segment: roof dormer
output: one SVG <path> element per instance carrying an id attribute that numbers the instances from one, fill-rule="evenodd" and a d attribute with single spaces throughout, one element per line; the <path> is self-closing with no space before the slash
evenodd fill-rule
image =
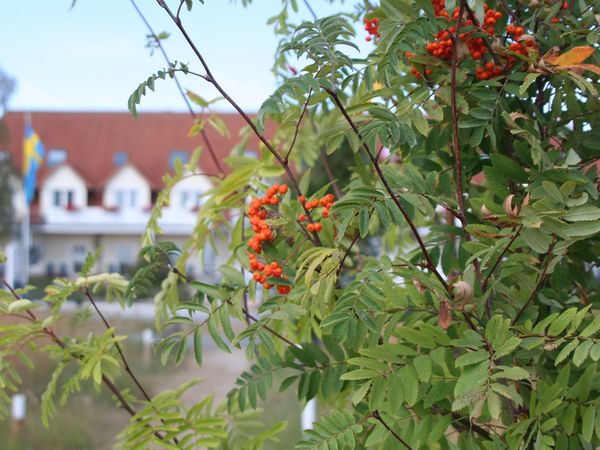
<path id="1" fill-rule="evenodd" d="M 79 173 L 71 166 L 67 162 L 53 167 L 44 177 L 40 185 L 40 207 L 42 216 L 47 216 L 54 211 L 61 210 L 78 210 L 87 207 L 87 183 Z"/>
<path id="2" fill-rule="evenodd" d="M 117 166 L 104 185 L 103 204 L 107 209 L 112 209 L 122 211 L 140 211 L 151 204 L 151 187 L 148 180 L 136 167 L 129 163 L 125 162 Z"/>

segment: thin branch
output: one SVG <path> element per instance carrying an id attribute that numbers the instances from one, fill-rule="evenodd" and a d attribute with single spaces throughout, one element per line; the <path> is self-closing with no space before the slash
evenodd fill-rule
<path id="1" fill-rule="evenodd" d="M 372 417 L 379 421 L 394 437 L 399 442 L 407 449 L 410 450 L 414 450 L 406 441 L 387 424 L 381 416 L 377 410 L 372 413 Z"/>
<path id="2" fill-rule="evenodd" d="M 500 254 L 498 258 L 483 281 L 482 287 L 482 291 L 485 292 L 490 278 L 493 274 L 498 266 L 500 264 L 506 253 L 512 245 L 519 235 L 524 225 L 520 225 L 515 231 L 512 237 L 506 246 Z"/>
<path id="3" fill-rule="evenodd" d="M 466 6 L 466 0 L 461 0 L 460 3 L 458 16 L 456 20 L 455 31 L 452 35 L 451 80 L 451 87 L 450 91 L 451 95 L 452 139 L 452 144 L 455 161 L 455 182 L 459 207 L 460 219 L 463 229 L 465 240 L 470 241 L 471 237 L 466 228 L 467 223 L 466 216 L 466 209 L 464 204 L 463 181 L 463 173 L 461 151 L 459 139 L 459 119 L 457 103 L 457 81 L 458 59 L 458 39 Z M 473 264 L 479 285 L 481 286 L 481 273 L 479 260 L 475 258 Z"/>
<path id="4" fill-rule="evenodd" d="M 290 346 L 297 347 L 301 347 L 300 345 L 293 342 L 273 329 L 267 325 L 262 325 L 265 330 L 266 330 Z M 259 319 L 250 314 L 244 307 L 243 311 L 245 315 L 246 314 L 248 318 L 255 322 L 259 322 Z"/>
<path id="5" fill-rule="evenodd" d="M 176 16 L 179 20 L 181 10 L 183 5 L 185 2 L 185 0 L 180 0 L 180 3 L 177 9 Z"/>
<path id="6" fill-rule="evenodd" d="M 358 232 L 357 232 L 354 238 L 341 259 L 337 269 L 336 276 L 339 276 L 343 268 L 343 266 L 351 250 L 360 237 L 360 233 Z"/>
<path id="7" fill-rule="evenodd" d="M 284 158 L 284 161 L 288 162 L 291 153 L 293 149 L 296 142 L 302 120 L 307 110 L 307 107 L 312 95 L 313 90 L 311 86 L 304 104 L 300 115 L 296 123 L 295 129 L 292 141 L 288 150 Z"/>
<path id="8" fill-rule="evenodd" d="M 161 40 L 155 32 L 146 18 L 138 7 L 134 0 L 129 0 L 139 16 L 146 26 L 149 32 L 163 56 L 168 66 L 170 66 L 171 61 L 162 44 Z M 220 177 L 224 177 L 225 171 L 220 160 L 217 157 L 216 153 L 205 130 L 203 128 L 200 133 L 202 138 L 211 157 L 217 168 L 221 174 Z M 175 74 L 173 78 L 177 88 L 185 103 L 192 117 L 196 119 L 197 115 L 194 111 L 190 102 L 182 87 L 180 81 Z M 184 4 L 183 0 L 180 4 Z M 177 15 L 179 16 L 179 11 Z"/>
<path id="9" fill-rule="evenodd" d="M 325 170 L 327 176 L 332 185 L 334 191 L 337 198 L 340 199 L 343 195 L 332 172 L 328 161 L 322 149 L 320 152 L 320 159 L 322 163 Z"/>
<path id="10" fill-rule="evenodd" d="M 545 280 L 546 274 L 550 264 L 552 260 L 552 252 L 556 243 L 556 238 L 554 238 L 547 252 L 543 269 L 537 282 L 534 288 L 525 304 L 519 310 L 514 318 L 510 324 L 514 326 L 518 320 L 534 299 L 537 293 Z"/>
<path id="11" fill-rule="evenodd" d="M 312 8 L 308 0 L 303 0 L 305 5 L 313 17 L 314 20 L 316 21 L 318 17 L 317 16 L 315 12 Z"/>
<path id="12" fill-rule="evenodd" d="M 258 129 L 256 125 L 248 115 L 223 88 L 215 78 L 211 71 L 202 54 L 187 32 L 180 19 L 175 16 L 164 0 L 156 0 L 159 5 L 164 9 L 180 31 L 186 41 L 200 62 L 206 73 L 205 77 L 227 101 L 240 115 L 258 138 L 275 158 L 286 173 L 289 179 L 292 189 L 297 196 L 302 195 L 298 182 L 288 163 L 275 148 Z M 321 240 L 317 233 L 315 232 L 309 234 L 312 240 L 316 245 L 321 246 Z M 313 223 L 312 215 L 306 207 L 302 205 L 305 212 L 310 223 Z"/>
<path id="13" fill-rule="evenodd" d="M 119 343 L 115 340 L 115 346 L 124 365 L 125 372 L 127 372 L 134 383 L 138 388 L 146 400 L 150 403 L 152 403 L 151 398 L 134 373 Z M 107 329 L 111 329 L 112 328 L 106 318 L 102 313 L 94 299 L 91 294 L 87 285 L 84 289 L 84 294 L 88 299 Z M 112 337 L 115 338 L 115 334 L 111 332 Z"/>
<path id="14" fill-rule="evenodd" d="M 446 281 L 436 268 L 416 226 L 402 205 L 399 199 L 394 191 L 382 171 L 378 161 L 372 154 L 364 140 L 357 126 L 349 115 L 336 92 L 329 89 L 325 88 L 326 92 L 331 96 L 334 102 L 338 107 L 346 120 L 359 139 L 363 148 L 366 152 L 378 175 L 388 193 L 406 221 L 410 228 L 412 233 L 415 238 L 428 265 L 429 270 L 436 276 L 449 295 L 453 295 Z"/>

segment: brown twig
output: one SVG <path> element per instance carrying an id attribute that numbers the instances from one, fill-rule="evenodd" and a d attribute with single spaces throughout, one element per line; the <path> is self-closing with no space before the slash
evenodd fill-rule
<path id="1" fill-rule="evenodd" d="M 455 180 L 460 217 L 460 219 L 463 229 L 465 240 L 470 241 L 471 237 L 466 228 L 467 223 L 466 214 L 466 209 L 464 204 L 463 181 L 463 173 L 461 151 L 459 139 L 459 119 L 457 103 L 457 81 L 458 59 L 458 36 L 460 32 L 462 21 L 466 6 L 466 0 L 461 0 L 460 3 L 458 16 L 456 20 L 455 31 L 452 36 L 451 79 L 451 86 L 450 90 L 451 96 L 452 138 L 452 144 L 455 161 Z M 473 264 L 479 285 L 481 286 L 481 273 L 479 260 L 475 258 Z"/>
<path id="2" fill-rule="evenodd" d="M 406 449 L 410 450 L 414 450 L 406 441 L 387 424 L 381 416 L 377 410 L 370 415 L 377 420 L 393 435 L 395 439 L 403 445 Z"/>
<path id="3" fill-rule="evenodd" d="M 343 195 L 340 189 L 332 172 L 328 161 L 322 149 L 320 152 L 320 159 L 323 165 L 323 167 L 330 182 L 337 198 L 340 199 Z"/>
<path id="4" fill-rule="evenodd" d="M 304 116 L 307 110 L 308 104 L 311 98 L 313 90 L 311 86 L 307 96 L 307 97 L 295 126 L 295 129 L 291 144 L 286 154 L 285 153 L 284 162 L 288 163 L 290 155 L 293 149 L 297 139 L 299 132 L 300 126 L 302 122 Z"/>
<path id="5" fill-rule="evenodd" d="M 498 258 L 483 281 L 482 287 L 482 291 L 485 292 L 490 278 L 493 274 L 498 266 L 501 262 L 504 256 L 509 249 L 512 245 L 519 235 L 524 225 L 520 225 L 515 231 L 512 237 L 506 246 L 500 254 Z"/>
<path id="6" fill-rule="evenodd" d="M 360 237 L 360 233 L 358 232 L 357 232 L 354 237 L 352 241 L 345 252 L 339 264 L 336 272 L 336 276 L 339 276 L 343 268 L 343 266 L 351 250 Z"/>
<path id="7" fill-rule="evenodd" d="M 525 304 L 521 307 L 514 318 L 510 324 L 514 326 L 518 320 L 530 304 L 534 300 L 535 296 L 545 280 L 546 275 L 549 265 L 552 260 L 552 252 L 556 243 L 556 238 L 554 238 L 546 254 L 546 256 L 543 269 L 535 286 L 528 299 Z"/>
<path id="8" fill-rule="evenodd" d="M 115 339 L 115 346 L 124 366 L 124 369 L 128 374 L 134 383 L 138 388 L 146 400 L 150 403 L 152 402 L 151 398 L 134 373 L 119 343 Z M 104 324 L 107 330 L 112 328 L 108 321 L 99 308 L 97 304 L 91 294 L 87 285 L 84 289 L 84 294 L 88 299 L 96 312 Z M 111 332 L 112 337 L 116 338 L 113 332 Z"/>

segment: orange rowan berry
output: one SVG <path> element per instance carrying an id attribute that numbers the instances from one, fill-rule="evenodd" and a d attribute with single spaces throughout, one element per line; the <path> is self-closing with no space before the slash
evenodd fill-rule
<path id="1" fill-rule="evenodd" d="M 284 184 L 281 184 L 279 188 L 279 193 L 283 195 L 287 193 L 288 191 L 288 185 Z"/>
<path id="2" fill-rule="evenodd" d="M 291 291 L 291 287 L 289 286 L 283 286 L 279 285 L 278 284 L 277 289 L 279 293 L 284 295 L 289 293 Z"/>
<path id="3" fill-rule="evenodd" d="M 306 199 L 304 195 L 300 195 L 298 198 L 299 202 L 302 204 L 304 204 L 306 201 Z"/>
<path id="4" fill-rule="evenodd" d="M 322 217 L 327 218 L 329 217 L 329 209 L 325 209 L 322 213 Z"/>

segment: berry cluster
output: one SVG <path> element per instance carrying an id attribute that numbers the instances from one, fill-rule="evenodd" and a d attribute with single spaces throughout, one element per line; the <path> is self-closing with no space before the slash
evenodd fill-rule
<path id="1" fill-rule="evenodd" d="M 330 210 L 335 200 L 334 195 L 328 194 L 323 197 L 319 199 L 314 199 L 307 202 L 304 196 L 300 196 L 299 199 L 300 203 L 303 204 L 306 210 L 312 210 L 319 207 L 322 207 L 321 216 L 323 218 L 328 218 L 330 214 Z M 318 232 L 322 230 L 322 223 L 317 222 L 307 224 L 307 230 L 310 232 Z M 302 222 L 308 221 L 306 214 L 301 214 L 298 218 L 299 221 Z"/>
<path id="2" fill-rule="evenodd" d="M 269 277 L 285 279 L 288 280 L 287 276 L 283 274 L 283 270 L 277 261 L 274 261 L 269 264 L 261 263 L 254 254 L 249 253 L 248 255 L 250 263 L 250 268 L 253 273 L 253 279 L 264 286 L 262 287 L 266 289 L 271 289 L 274 285 L 267 283 L 267 278 Z M 277 289 L 280 294 L 288 294 L 292 287 L 285 285 L 276 285 Z"/>
<path id="3" fill-rule="evenodd" d="M 495 26 L 502 17 L 502 13 L 485 5 L 484 6 L 485 15 L 481 24 L 471 14 L 469 19 L 461 17 L 459 8 L 455 8 L 451 14 L 446 10 L 445 0 L 431 0 L 436 17 L 452 20 L 452 25 L 436 34 L 434 40 L 426 44 L 425 48 L 427 52 L 433 56 L 443 60 L 451 60 L 453 50 L 453 36 L 467 49 L 472 60 L 481 61 L 481 65 L 475 69 L 475 77 L 480 80 L 486 80 L 503 74 L 518 61 L 518 56 L 510 54 L 502 57 L 494 56 L 494 60 L 484 60 L 489 52 L 489 48 L 483 37 L 474 35 L 477 31 L 486 33 L 492 37 L 495 33 Z M 508 50 L 519 55 L 527 56 L 531 48 L 536 48 L 535 40 L 529 36 L 524 35 L 525 30 L 521 25 L 511 24 L 506 27 L 506 37 L 512 41 L 507 46 Z M 425 67 L 421 70 L 412 65 L 410 71 L 416 78 L 432 75 L 432 70 Z M 410 52 L 405 52 L 405 57 L 409 60 L 416 55 Z M 460 30 L 465 30 L 456 35 L 457 30 L 456 23 L 460 19 Z M 569 8 L 566 0 L 562 8 Z"/>
<path id="4" fill-rule="evenodd" d="M 456 27 L 452 26 L 445 30 L 440 31 L 436 36 L 436 40 L 427 44 L 425 49 L 432 55 L 440 58 L 449 60 L 452 55 L 452 43 L 451 34 L 456 33 Z M 487 53 L 487 49 L 484 39 L 480 37 L 473 37 L 473 31 L 462 32 L 457 36 L 459 40 L 465 43 L 473 60 L 479 60 Z M 485 7 L 486 11 L 483 23 L 480 28 L 488 34 L 493 36 L 495 23 L 502 17 L 502 14 L 498 11 Z M 437 17 L 444 17 L 448 18 L 448 13 L 445 9 L 445 4 L 444 0 L 432 0 Z M 460 29 L 466 29 L 475 25 L 471 19 L 460 21 Z M 460 10 L 456 7 L 452 14 L 453 21 L 457 21 Z"/>
<path id="5" fill-rule="evenodd" d="M 365 26 L 365 30 L 369 33 L 365 38 L 367 42 L 371 41 L 373 37 L 374 36 L 380 39 L 381 35 L 381 34 L 379 30 L 379 20 L 376 16 L 375 18 L 369 19 L 365 18 L 364 20 Z"/>
<path id="6" fill-rule="evenodd" d="M 251 204 L 247 212 L 250 223 L 254 232 L 254 236 L 247 242 L 248 246 L 258 254 L 262 253 L 264 243 L 272 241 L 274 237 L 273 231 L 266 221 L 268 214 L 266 207 L 271 206 L 277 206 L 280 202 L 280 197 L 284 195 L 288 192 L 288 186 L 285 184 L 273 184 L 267 191 L 263 197 L 252 200 Z M 266 282 L 268 277 L 287 279 L 277 261 L 266 264 L 259 261 L 256 255 L 252 253 L 248 253 L 250 264 L 250 268 L 253 273 L 253 279 L 262 284 L 264 288 L 269 289 L 274 286 Z M 285 294 L 289 293 L 291 289 L 289 286 L 277 285 L 278 293 Z"/>
<path id="7" fill-rule="evenodd" d="M 255 234 L 248 242 L 248 246 L 253 249 L 256 253 L 261 254 L 263 242 L 268 242 L 274 239 L 273 231 L 266 222 L 267 214 L 265 206 L 272 205 L 278 205 L 280 201 L 280 196 L 284 195 L 288 190 L 288 186 L 284 184 L 280 185 L 276 184 L 269 188 L 263 197 L 252 200 L 251 205 L 247 211 L 250 223 Z"/>

